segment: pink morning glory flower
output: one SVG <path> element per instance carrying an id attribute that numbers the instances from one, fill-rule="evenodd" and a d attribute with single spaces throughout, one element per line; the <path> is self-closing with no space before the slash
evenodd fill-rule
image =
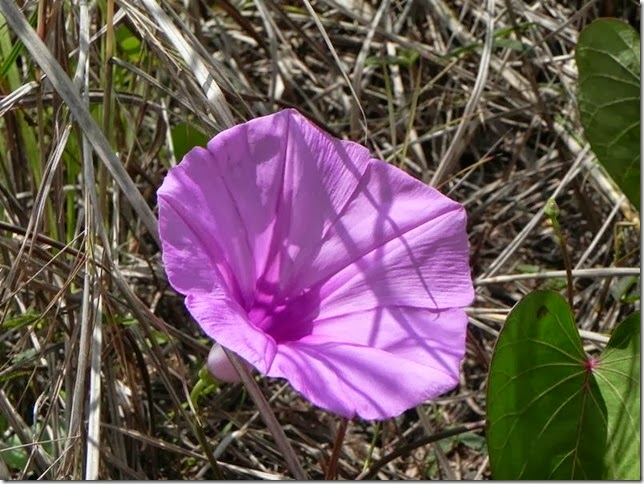
<path id="1" fill-rule="evenodd" d="M 284 378 L 311 403 L 348 418 L 381 419 L 393 417 L 412 407 L 456 387 L 460 363 L 464 355 L 467 318 L 463 310 L 473 300 L 464 207 L 395 167 L 370 157 L 367 148 L 328 135 L 294 110 L 286 110 L 233 127 L 216 135 L 205 148 L 193 148 L 178 166 L 170 170 L 158 192 L 159 223 L 165 269 L 172 287 L 184 296 L 187 309 L 207 335 L 268 377 Z M 227 378 L 233 377 L 222 350 L 216 346 L 209 359 L 210 370 Z"/>

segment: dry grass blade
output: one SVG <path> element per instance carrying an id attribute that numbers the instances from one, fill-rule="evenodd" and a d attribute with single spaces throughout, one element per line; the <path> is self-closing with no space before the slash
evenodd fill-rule
<path id="1" fill-rule="evenodd" d="M 546 271 L 533 273 L 513 274 L 509 274 L 498 276 L 485 277 L 476 281 L 477 286 L 482 285 L 533 279 L 541 279 L 564 278 L 566 275 L 566 271 L 560 270 L 558 271 Z M 636 267 L 610 267 L 611 268 L 576 269 L 572 271 L 573 278 L 606 278 L 618 276 L 640 276 L 640 268 Z"/>
<path id="2" fill-rule="evenodd" d="M 81 347 L 86 339 L 89 353 L 89 374 L 88 417 L 85 459 L 85 473 L 84 478 L 88 480 L 95 480 L 99 478 L 100 458 L 101 385 L 102 351 L 102 310 L 103 312 L 101 290 L 103 271 L 99 268 L 92 266 L 91 259 L 102 259 L 103 251 L 101 247 L 96 245 L 96 239 L 94 231 L 98 232 L 106 247 L 110 246 L 105 244 L 107 237 L 105 233 L 101 211 L 95 195 L 95 181 L 94 172 L 88 140 L 83 136 L 82 144 L 84 159 L 84 168 L 86 207 L 86 225 L 88 232 L 86 239 L 86 252 L 91 257 L 86 261 L 82 308 Z M 81 399 L 82 391 L 75 393 L 75 401 Z M 87 365 L 84 360 L 81 365 Z M 108 258 L 110 251 L 106 251 Z"/>
<path id="3" fill-rule="evenodd" d="M 220 88 L 215 80 L 210 74 L 199 54 L 192 48 L 155 0 L 139 0 L 150 13 L 159 26 L 160 31 L 166 35 L 194 74 L 211 105 L 219 121 L 223 127 L 231 127 L 235 122 L 227 102 Z"/>
<path id="4" fill-rule="evenodd" d="M 389 6 L 389 0 L 382 0 L 381 4 L 376 13 L 373 19 L 369 30 L 366 36 L 356 60 L 351 76 L 351 80 L 357 102 L 351 106 L 351 116 L 350 123 L 351 131 L 357 132 L 359 128 L 360 115 L 363 119 L 365 114 L 360 105 L 361 86 L 366 59 L 370 51 L 373 38 L 377 27 L 380 23 L 383 16 L 386 10 Z"/>
<path id="5" fill-rule="evenodd" d="M 133 207 L 151 236 L 160 246 L 156 219 L 135 185 L 110 146 L 105 136 L 92 117 L 85 108 L 72 82 L 18 9 L 15 3 L 10 0 L 0 0 L 0 11 L 5 17 L 9 24 L 46 74 L 56 91 L 66 103 L 79 125 L 90 141 L 93 147 Z"/>
<path id="6" fill-rule="evenodd" d="M 94 297 L 94 302 L 93 306 L 95 317 L 93 328 L 91 343 L 90 377 L 89 382 L 89 395 L 88 399 L 89 409 L 89 413 L 87 429 L 87 442 L 85 476 L 85 480 L 94 480 L 99 479 L 100 459 L 100 434 L 101 408 L 101 399 L 102 337 L 103 327 L 102 323 L 101 310 L 102 302 L 100 293 Z M 101 276 L 100 271 L 96 277 L 100 282 Z"/>
<path id="7" fill-rule="evenodd" d="M 294 450 L 274 414 L 263 395 L 259 387 L 246 367 L 235 354 L 227 350 L 224 350 L 248 390 L 262 417 L 265 421 L 282 453 L 289 468 L 296 480 L 307 480 L 308 478 L 300 463 Z"/>
<path id="8" fill-rule="evenodd" d="M 494 27 L 494 22 L 495 0 L 486 0 L 486 19 L 485 17 L 486 27 L 485 36 L 479 69 L 472 92 L 465 107 L 457 129 L 447 151 L 438 165 L 430 182 L 430 186 L 440 186 L 443 182 L 451 173 L 456 162 L 456 158 L 462 154 L 473 130 L 466 134 L 466 130 L 471 121 L 471 118 L 480 100 L 488 75 L 492 54 Z"/>
<path id="9" fill-rule="evenodd" d="M 45 175 L 39 188 L 39 192 L 36 198 L 35 205 L 26 230 L 26 236 L 23 240 L 17 257 L 21 257 L 26 250 L 35 227 L 40 226 L 43 215 L 46 209 L 46 204 L 49 199 L 48 195 L 50 192 L 53 181 L 53 174 L 60 161 L 72 128 L 68 125 L 61 135 L 57 146 L 49 160 Z M 15 277 L 20 268 L 18 265 L 14 265 L 6 276 L 4 282 L 7 288 L 13 285 Z M 31 252 L 33 246 L 32 244 L 27 252 Z"/>

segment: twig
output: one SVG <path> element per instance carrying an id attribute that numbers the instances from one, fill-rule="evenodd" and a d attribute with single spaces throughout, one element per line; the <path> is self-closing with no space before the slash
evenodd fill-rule
<path id="1" fill-rule="evenodd" d="M 518 274 L 512 274 L 488 277 L 479 279 L 475 281 L 475 286 L 479 286 L 499 283 L 512 282 L 522 280 L 559 278 L 566 277 L 566 271 L 561 270 L 555 271 L 546 271 L 534 273 Z M 606 268 L 576 269 L 571 271 L 572 278 L 604 278 L 616 276 L 639 276 L 641 269 L 637 267 L 610 267 Z"/>
<path id="2" fill-rule="evenodd" d="M 403 446 L 387 455 L 374 463 L 370 469 L 359 474 L 355 480 L 369 480 L 373 478 L 381 468 L 390 462 L 410 452 L 419 447 L 447 438 L 463 433 L 480 429 L 485 428 L 485 421 L 482 420 L 477 422 L 469 423 L 456 428 L 440 432 L 430 436 L 424 437 Z"/>

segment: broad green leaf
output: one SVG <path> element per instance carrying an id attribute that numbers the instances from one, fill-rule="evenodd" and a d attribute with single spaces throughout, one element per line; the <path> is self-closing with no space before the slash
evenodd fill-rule
<path id="1" fill-rule="evenodd" d="M 171 128 L 171 135 L 174 148 L 174 153 L 177 160 L 180 161 L 185 155 L 189 151 L 196 146 L 205 146 L 209 139 L 204 133 L 187 123 L 181 123 Z"/>
<path id="2" fill-rule="evenodd" d="M 535 291 L 527 296 L 512 310 L 500 335 L 492 359 L 488 383 L 487 412 L 488 427 L 487 436 L 492 474 L 495 479 L 618 479 L 639 478 L 639 313 L 630 317 L 616 329 L 604 353 L 596 359 L 584 353 L 573 316 L 565 299 L 555 292 Z"/>
<path id="3" fill-rule="evenodd" d="M 524 298 L 511 312 L 499 337 L 492 359 L 488 383 L 487 406 L 487 436 L 492 474 L 495 479 L 598 479 L 604 474 L 604 459 L 607 432 L 606 409 L 597 386 L 587 369 L 587 362 L 573 318 L 565 299 L 555 292 L 535 291 Z"/>
<path id="4" fill-rule="evenodd" d="M 617 326 L 605 350 L 601 355 L 594 371 L 598 386 L 607 408 L 608 444 L 605 457 L 606 473 L 602 478 L 611 480 L 628 479 L 641 480 L 640 455 L 640 316 L 639 311 L 632 314 Z"/>
<path id="5" fill-rule="evenodd" d="M 581 120 L 587 138 L 594 153 L 607 171 L 635 206 L 639 208 L 640 190 L 640 42 L 638 33 L 631 27 L 625 23 L 615 19 L 598 19 L 581 32 L 576 51 L 576 60 L 579 74 L 578 101 Z"/>

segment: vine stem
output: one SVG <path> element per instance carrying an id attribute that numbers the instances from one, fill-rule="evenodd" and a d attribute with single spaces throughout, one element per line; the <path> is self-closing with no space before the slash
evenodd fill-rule
<path id="1" fill-rule="evenodd" d="M 554 198 L 550 198 L 546 204 L 545 213 L 550 219 L 552 223 L 553 229 L 557 237 L 562 253 L 567 282 L 567 296 L 570 309 L 573 310 L 573 285 L 572 266 L 566 244 L 565 238 L 562 232 L 561 227 L 558 221 L 559 209 L 557 204 Z"/>

